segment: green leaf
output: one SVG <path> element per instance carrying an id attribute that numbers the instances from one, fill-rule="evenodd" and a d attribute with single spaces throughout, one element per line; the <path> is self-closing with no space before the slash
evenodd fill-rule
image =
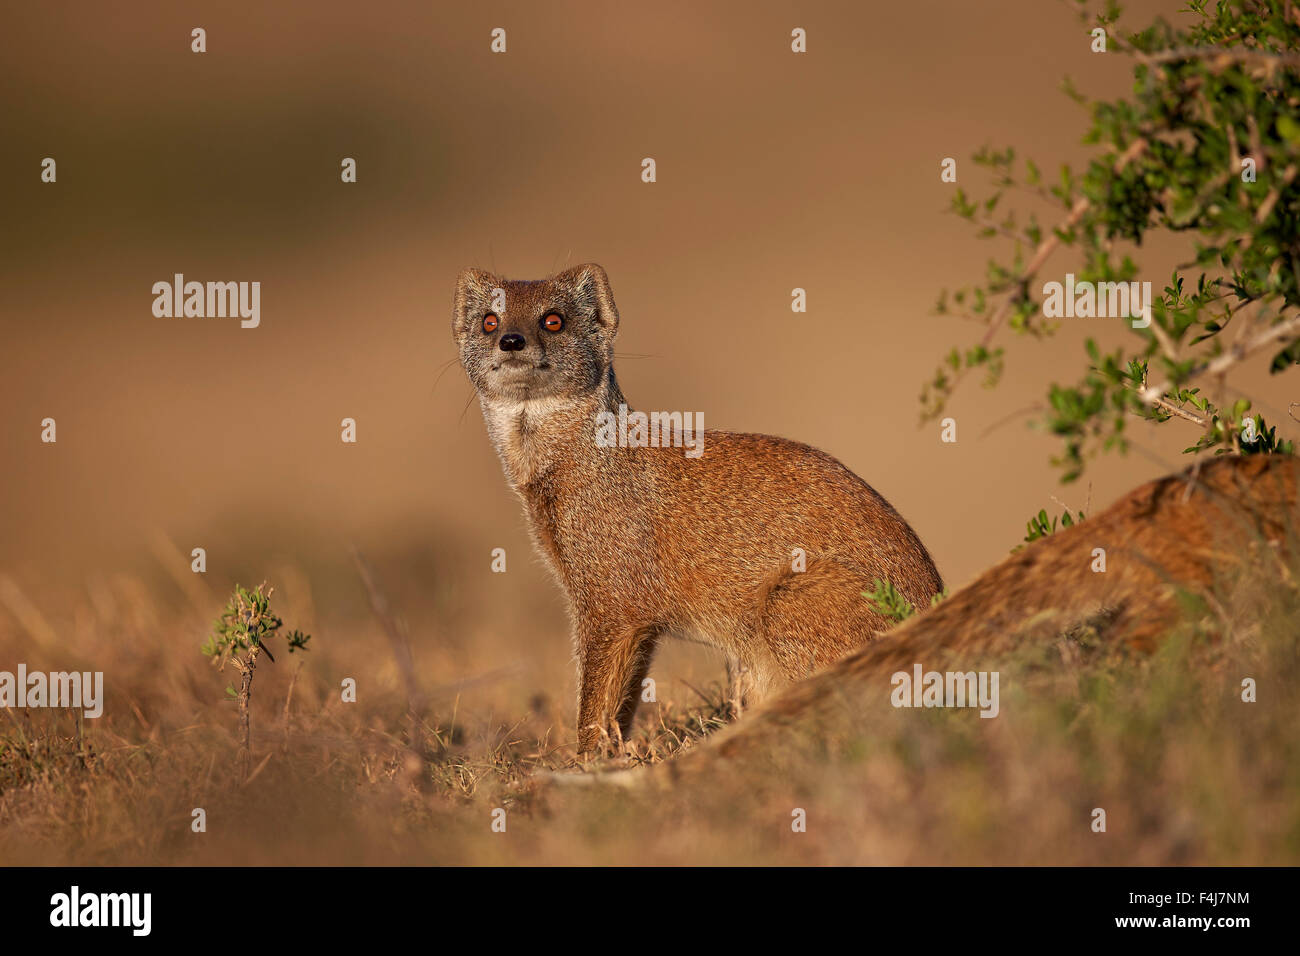
<path id="1" fill-rule="evenodd" d="M 1276 124 L 1278 132 L 1286 141 L 1294 146 L 1300 145 L 1300 123 L 1287 114 L 1281 114 L 1277 119 Z"/>

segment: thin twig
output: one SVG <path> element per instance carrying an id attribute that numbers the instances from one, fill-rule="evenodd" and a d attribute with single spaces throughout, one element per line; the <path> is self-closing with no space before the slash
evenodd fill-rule
<path id="1" fill-rule="evenodd" d="M 409 711 L 415 715 L 423 714 L 426 698 L 419 688 L 407 634 L 403 623 L 392 614 L 388 600 L 379 589 L 370 567 L 359 550 L 355 546 L 350 550 L 360 577 L 367 591 L 373 610 L 389 640 L 394 657 L 401 673 L 406 687 Z"/>
<path id="2" fill-rule="evenodd" d="M 1277 324 L 1243 345 L 1237 345 L 1212 361 L 1192 370 L 1184 381 L 1189 381 L 1204 375 L 1219 376 L 1252 354 L 1292 334 L 1300 334 L 1300 313 L 1285 321 Z M 1156 405 L 1164 394 L 1168 393 L 1173 387 L 1172 381 L 1166 381 L 1159 386 L 1142 388 L 1139 392 L 1140 397 L 1149 404 Z"/>
<path id="3" fill-rule="evenodd" d="M 1176 405 L 1163 398 L 1156 398 L 1149 401 L 1151 405 L 1180 418 L 1202 427 L 1207 424 L 1207 420 Z"/>
<path id="4" fill-rule="evenodd" d="M 287 691 L 283 714 L 284 733 L 282 747 L 282 752 L 287 752 L 289 741 L 290 713 L 290 705 L 295 687 L 304 662 L 300 660 L 297 667 L 294 671 Z"/>
<path id="5" fill-rule="evenodd" d="M 1125 49 L 1141 63 L 1152 65 L 1195 59 L 1214 61 L 1213 66 L 1225 66 L 1233 62 L 1256 61 L 1269 65 L 1300 66 L 1300 54 L 1290 53 L 1274 53 L 1269 51 L 1249 48 L 1199 47 L 1177 47 L 1146 54 L 1130 46 Z"/>

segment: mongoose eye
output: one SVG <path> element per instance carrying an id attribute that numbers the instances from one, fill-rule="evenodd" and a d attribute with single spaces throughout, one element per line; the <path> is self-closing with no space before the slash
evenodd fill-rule
<path id="1" fill-rule="evenodd" d="M 559 332 L 564 326 L 564 320 L 562 316 L 557 313 L 548 313 L 543 319 L 541 324 L 548 332 Z"/>
<path id="2" fill-rule="evenodd" d="M 499 322 L 498 318 L 495 314 L 489 313 L 483 317 L 482 327 L 484 332 L 489 333 L 493 332 L 498 328 Z"/>

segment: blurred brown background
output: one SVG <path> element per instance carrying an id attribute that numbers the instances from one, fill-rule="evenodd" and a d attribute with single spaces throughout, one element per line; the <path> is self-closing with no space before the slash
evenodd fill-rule
<path id="1" fill-rule="evenodd" d="M 1085 335 L 1118 341 L 1115 322 L 1075 319 L 1049 344 L 1011 343 L 1006 382 L 994 393 L 968 381 L 952 406 L 960 441 L 941 445 L 937 425 L 917 429 L 919 388 L 947 348 L 975 341 L 976 326 L 928 314 L 940 289 L 977 280 L 993 247 L 944 211 L 954 188 L 939 181 L 940 159 L 957 157 L 960 185 L 983 195 L 988 180 L 968 158 L 980 145 L 1015 145 L 1047 169 L 1084 159 L 1084 115 L 1057 90 L 1066 73 L 1087 93 L 1117 95 L 1132 82 L 1125 57 L 1093 54 L 1069 4 L 1026 0 L 989 5 L 919 0 L 905 4 L 651 3 L 358 4 L 23 6 L 8 13 L 0 60 L 5 224 L 1 236 L 0 569 L 40 606 L 57 635 L 77 598 L 103 577 L 126 573 L 184 580 L 191 547 L 207 548 L 211 593 L 301 567 L 321 614 L 365 614 L 363 592 L 344 571 L 349 542 L 374 555 L 411 623 L 417 654 L 439 641 L 462 647 L 504 639 L 558 678 L 570 669 L 562 602 L 531 548 L 461 371 L 454 363 L 448 316 L 455 274 L 470 264 L 528 278 L 591 259 L 607 267 L 622 315 L 620 380 L 638 407 L 701 410 L 707 426 L 788 435 L 827 449 L 880 490 L 915 525 L 953 587 L 1006 555 L 1031 511 L 1083 506 L 1090 479 L 1094 509 L 1146 478 L 1174 468 L 1195 436 L 1183 423 L 1132 432 L 1149 453 L 1101 460 L 1080 485 L 1062 489 L 1048 461 L 1058 445 L 1017 420 L 986 430 L 1081 373 Z M 243 331 L 236 319 L 155 319 L 151 285 L 180 271 L 190 280 L 261 281 L 261 328 Z M 1233 383 L 1278 408 L 1294 397 L 1266 377 L 1263 356 L 1234 372 Z M 1143 250 L 1144 277 L 1162 286 L 1179 249 Z M 341 418 L 358 420 L 359 444 L 340 443 Z M 508 30 L 508 54 L 489 53 L 490 30 Z M 358 184 L 340 183 L 341 158 L 358 160 Z M 793 287 L 808 289 L 808 314 L 789 312 Z M 40 443 L 40 420 L 57 419 L 58 445 Z M 792 27 L 808 30 L 808 54 L 790 53 Z M 493 547 L 508 552 L 508 575 L 489 573 Z M 39 182 L 44 156 L 58 160 L 58 184 Z M 1056 257 L 1044 277 L 1060 279 L 1077 263 Z M 640 182 L 644 156 L 657 159 L 658 183 Z M 194 26 L 207 29 L 207 53 L 189 51 Z M 1173 17 L 1181 2 L 1134 5 Z"/>

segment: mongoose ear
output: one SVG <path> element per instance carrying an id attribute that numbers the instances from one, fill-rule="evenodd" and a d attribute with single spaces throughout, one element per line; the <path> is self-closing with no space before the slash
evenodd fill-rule
<path id="1" fill-rule="evenodd" d="M 458 278 L 453 307 L 452 326 L 454 337 L 459 344 L 467 335 L 478 311 L 491 302 L 492 290 L 500 286 L 501 282 L 497 277 L 483 270 L 470 268 L 463 271 Z"/>
<path id="2" fill-rule="evenodd" d="M 611 338 L 618 329 L 619 317 L 609 280 L 605 271 L 599 264 L 587 263 L 564 271 L 557 276 L 557 280 L 564 281 L 569 287 L 575 303 L 581 311 L 593 315 L 596 321 Z"/>

